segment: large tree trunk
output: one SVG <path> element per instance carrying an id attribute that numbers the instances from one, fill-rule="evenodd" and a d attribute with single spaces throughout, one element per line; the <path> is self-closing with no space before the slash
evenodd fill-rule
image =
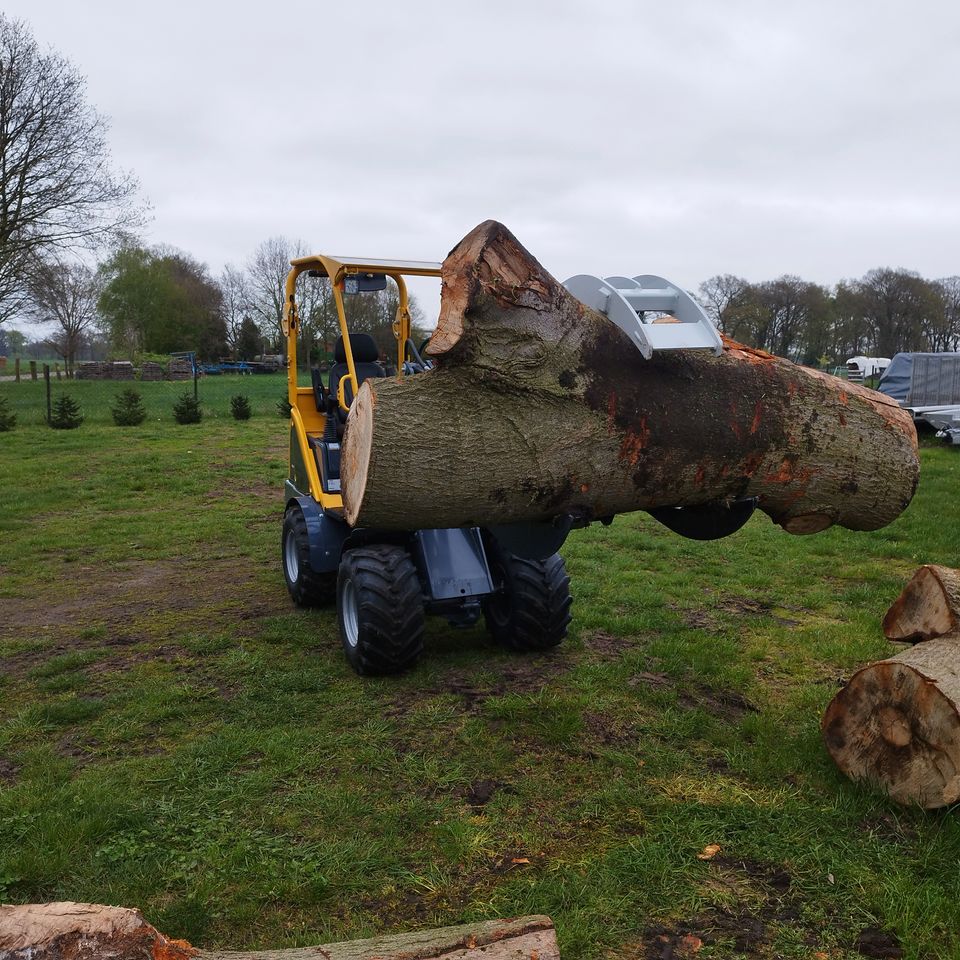
<path id="1" fill-rule="evenodd" d="M 343 445 L 342 486 L 346 518 L 353 525 L 399 529 L 495 524 L 549 519 L 565 512 L 591 519 L 634 510 L 758 497 L 759 507 L 791 533 L 813 533 L 834 524 L 864 531 L 890 523 L 910 503 L 918 478 L 916 436 L 910 417 L 886 396 L 728 341 L 720 357 L 701 351 L 659 353 L 646 361 L 618 327 L 574 298 L 500 224 L 489 221 L 475 228 L 444 261 L 441 316 L 428 352 L 439 361 L 435 370 L 401 380 L 366 380 L 350 413 Z"/>
<path id="2" fill-rule="evenodd" d="M 18 906 L 0 906 L 0 960 L 187 960 L 393 960 L 556 960 L 560 959 L 552 922 L 544 915 L 508 920 L 497 920 L 377 938 L 298 948 L 244 952 L 199 951 L 184 941 L 168 939 L 146 922 L 139 910 L 91 904 L 64 902 Z"/>
<path id="3" fill-rule="evenodd" d="M 887 792 L 897 802 L 931 808 L 952 804 L 960 797 L 960 572 L 943 567 L 921 566 L 884 618 L 884 633 L 892 640 L 924 641 L 891 658 L 865 667 L 855 674 L 831 702 L 821 723 L 826 747 L 841 770 L 851 778 L 871 782 Z"/>

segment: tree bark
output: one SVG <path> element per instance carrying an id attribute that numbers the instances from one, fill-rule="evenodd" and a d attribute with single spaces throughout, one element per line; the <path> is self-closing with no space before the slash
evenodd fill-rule
<path id="1" fill-rule="evenodd" d="M 890 640 L 914 642 L 927 640 L 960 630 L 960 571 L 937 565 L 925 565 L 919 569 L 887 613 L 883 622 L 884 635 Z"/>
<path id="2" fill-rule="evenodd" d="M 896 802 L 930 808 L 942 807 L 960 800 L 960 633 L 954 632 L 916 645 L 891 658 L 865 667 L 855 674 L 831 702 L 822 721 L 822 732 L 827 748 L 840 770 L 854 780 L 864 780 L 881 788 Z"/>
<path id="3" fill-rule="evenodd" d="M 491 921 L 392 936 L 291 949 L 242 952 L 201 951 L 182 940 L 169 940 L 147 923 L 138 910 L 92 904 L 65 902 L 19 906 L 0 906 L 0 960 L 174 960 L 382 960 L 556 960 L 560 960 L 552 921 L 543 916 Z"/>
<path id="4" fill-rule="evenodd" d="M 342 451 L 342 489 L 346 519 L 353 525 L 392 529 L 501 524 L 518 521 L 543 521 L 568 512 L 589 519 L 628 511 L 759 497 L 759 507 L 791 534 L 814 533 L 836 523 L 854 530 L 873 530 L 893 521 L 911 500 L 918 478 L 916 437 L 911 418 L 886 396 L 726 340 L 722 357 L 703 351 L 663 352 L 646 361 L 618 327 L 568 294 L 501 224 L 489 221 L 475 228 L 444 260 L 441 315 L 427 352 L 438 361 L 435 370 L 399 380 L 366 380 L 349 415 Z"/>

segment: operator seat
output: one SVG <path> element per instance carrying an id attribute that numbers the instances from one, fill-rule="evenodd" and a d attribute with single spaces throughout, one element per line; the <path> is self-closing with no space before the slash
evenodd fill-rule
<path id="1" fill-rule="evenodd" d="M 379 349 L 373 337 L 368 334 L 352 333 L 350 338 L 358 387 L 368 378 L 381 378 L 386 376 L 385 369 L 376 362 L 379 356 Z M 335 362 L 329 373 L 329 388 L 332 408 L 336 416 L 337 439 L 342 439 L 347 412 L 339 408 L 337 397 L 340 380 L 348 375 L 349 371 L 346 360 L 346 353 L 342 336 L 338 338 L 335 345 L 334 356 Z M 345 400 L 349 406 L 353 399 L 353 393 L 349 381 L 345 387 Z"/>

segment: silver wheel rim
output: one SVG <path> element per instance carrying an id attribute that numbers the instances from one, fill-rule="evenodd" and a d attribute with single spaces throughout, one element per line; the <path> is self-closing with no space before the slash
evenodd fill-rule
<path id="1" fill-rule="evenodd" d="M 292 531 L 289 531 L 284 542 L 284 562 L 288 578 L 291 583 L 296 583 L 299 573 L 299 560 L 296 539 Z"/>
<path id="2" fill-rule="evenodd" d="M 356 593 L 352 580 L 346 580 L 343 586 L 341 601 L 342 620 L 345 640 L 351 648 L 356 648 L 358 644 L 358 615 Z"/>

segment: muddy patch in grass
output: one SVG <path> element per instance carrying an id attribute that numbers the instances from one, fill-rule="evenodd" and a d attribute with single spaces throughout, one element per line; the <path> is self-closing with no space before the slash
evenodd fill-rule
<path id="1" fill-rule="evenodd" d="M 10 760 L 4 757 L 0 757 L 0 783 L 6 787 L 13 786 L 18 780 L 19 767 Z"/>
<path id="2" fill-rule="evenodd" d="M 422 706 L 425 696 L 452 695 L 458 697 L 465 712 L 472 713 L 481 709 L 487 700 L 511 693 L 535 694 L 543 690 L 551 680 L 569 669 L 569 661 L 561 655 L 521 656 L 503 668 L 496 677 L 490 677 L 488 666 L 479 667 L 476 673 L 466 670 L 454 670 L 446 672 L 436 682 L 420 687 L 413 687 L 395 696 L 385 711 L 387 716 L 402 716 Z"/>
<path id="3" fill-rule="evenodd" d="M 587 710 L 582 713 L 582 721 L 583 727 L 581 736 L 590 745 L 611 748 L 628 748 L 635 749 L 639 740 L 639 735 L 633 726 L 627 722 L 609 715 Z"/>
<path id="4" fill-rule="evenodd" d="M 488 804 L 498 793 L 516 794 L 516 790 L 511 786 L 500 781 L 489 779 L 477 779 L 458 792 L 459 797 L 476 811 Z"/>
<path id="5" fill-rule="evenodd" d="M 801 626 L 801 620 L 785 617 L 774 612 L 778 607 L 768 602 L 741 596 L 727 595 L 709 601 L 708 606 L 700 608 L 686 608 L 674 603 L 667 604 L 668 608 L 677 613 L 688 627 L 709 632 L 717 633 L 729 627 L 721 618 L 723 614 L 742 620 L 767 618 L 780 626 L 793 628 Z"/>
<path id="6" fill-rule="evenodd" d="M 769 957 L 769 945 L 775 933 L 774 926 L 794 926 L 800 921 L 800 911 L 789 895 L 791 880 L 789 872 L 779 865 L 728 857 L 721 854 L 709 862 L 711 885 L 721 887 L 733 894 L 734 903 L 708 906 L 689 920 L 651 926 L 646 931 L 637 955 L 652 960 L 679 960 L 696 955 L 704 947 L 732 949 L 735 954 L 751 957 Z M 803 929 L 804 941 L 813 948 L 817 945 L 815 932 Z"/>
<path id="7" fill-rule="evenodd" d="M 637 649 L 638 643 L 636 638 L 616 636 L 601 630 L 596 630 L 581 634 L 581 640 L 588 652 L 592 655 L 592 659 L 604 661 L 614 661 L 619 659 L 625 651 Z"/>
<path id="8" fill-rule="evenodd" d="M 898 960 L 904 956 L 904 951 L 898 937 L 890 931 L 875 927 L 867 927 L 859 933 L 853 945 L 853 950 L 863 956 L 880 960 Z"/>
<path id="9" fill-rule="evenodd" d="M 232 558 L 203 564 L 171 561 L 134 565 L 119 571 L 99 571 L 92 568 L 78 569 L 62 588 L 78 595 L 52 603 L 41 594 L 28 598 L 11 598 L 5 601 L 5 616 L 0 628 L 0 640 L 39 637 L 44 641 L 27 650 L 0 656 L 0 671 L 19 676 L 56 656 L 67 652 L 107 646 L 126 646 L 155 641 L 173 629 L 169 624 L 175 619 L 178 633 L 213 629 L 219 631 L 229 621 L 238 633 L 255 631 L 258 620 L 289 611 L 289 601 L 281 583 L 267 588 L 255 584 L 249 559 Z"/>
<path id="10" fill-rule="evenodd" d="M 690 687 L 664 673 L 644 671 L 636 674 L 628 680 L 628 685 L 635 687 L 644 687 L 654 690 L 677 689 L 677 706 L 683 710 L 701 709 L 721 719 L 734 722 L 739 720 L 748 713 L 759 713 L 758 708 L 739 692 L 728 690 L 717 690 L 704 685 L 697 685 Z"/>

